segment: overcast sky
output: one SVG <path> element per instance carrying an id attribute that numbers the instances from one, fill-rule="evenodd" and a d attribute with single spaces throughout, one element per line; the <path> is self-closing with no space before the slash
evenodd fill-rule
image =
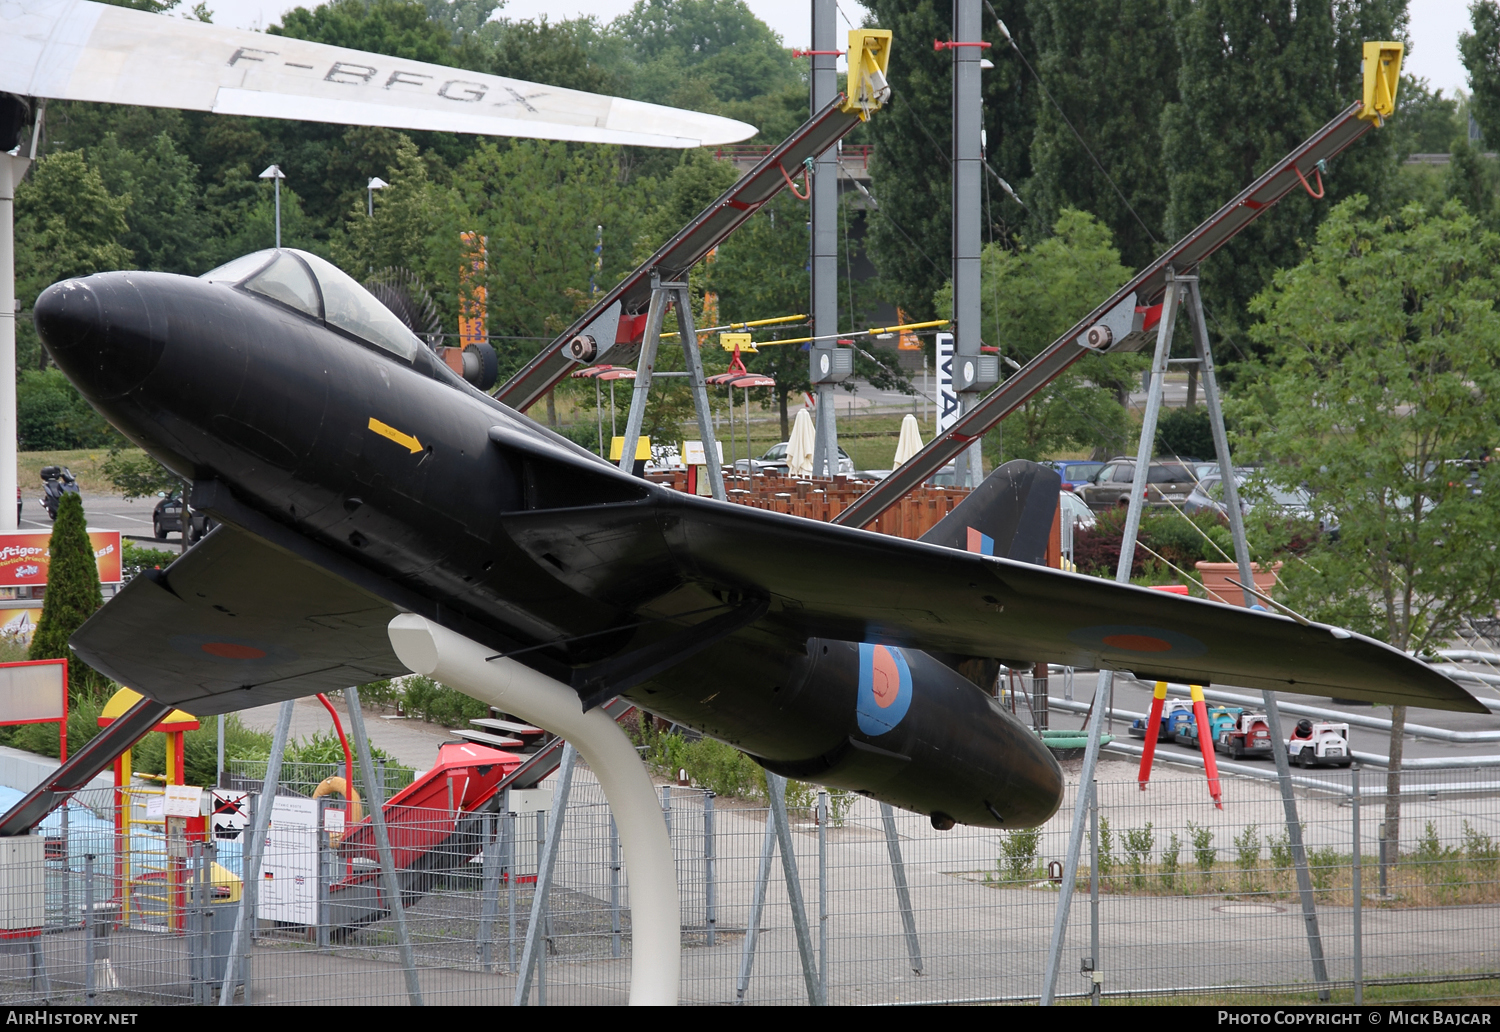
<path id="1" fill-rule="evenodd" d="M 1466 77 L 1457 53 L 1457 37 L 1468 25 L 1467 0 L 1410 0 L 1412 47 L 1403 70 L 1429 80 L 1431 86 L 1451 96 L 1455 89 L 1467 88 Z M 629 10 L 634 0 L 507 0 L 500 13 L 512 19 L 536 18 L 545 15 L 554 21 L 591 14 L 606 22 Z M 807 47 L 810 40 L 810 6 L 807 0 L 745 0 L 750 9 L 780 35 L 787 46 Z M 218 24 L 244 28 L 263 28 L 280 20 L 282 12 L 297 6 L 313 6 L 278 0 L 207 0 Z M 856 0 L 837 0 L 843 12 L 858 23 L 864 16 Z M 837 21 L 840 38 L 849 27 L 843 16 Z M 899 40 L 895 58 L 899 60 Z"/>

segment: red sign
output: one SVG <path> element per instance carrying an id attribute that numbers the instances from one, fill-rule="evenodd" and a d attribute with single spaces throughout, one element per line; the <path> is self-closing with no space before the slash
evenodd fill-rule
<path id="1" fill-rule="evenodd" d="M 0 587 L 20 586 L 44 586 L 48 580 L 50 532 L 13 531 L 0 533 Z M 88 531 L 101 583 L 119 583 L 123 580 L 121 554 L 121 533 L 117 531 Z"/>

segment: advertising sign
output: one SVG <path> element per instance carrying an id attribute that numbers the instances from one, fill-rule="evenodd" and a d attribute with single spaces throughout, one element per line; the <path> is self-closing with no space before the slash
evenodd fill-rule
<path id="1" fill-rule="evenodd" d="M 960 398 L 954 387 L 954 364 L 955 346 L 953 333 L 938 333 L 935 337 L 937 372 L 937 397 L 938 407 L 937 430 L 939 435 L 947 431 L 957 420 L 960 414 Z"/>
<path id="2" fill-rule="evenodd" d="M 50 532 L 13 531 L 0 533 L 0 587 L 21 586 L 42 586 L 46 585 L 50 556 Z M 94 552 L 100 580 L 103 584 L 119 583 L 123 580 L 121 556 L 121 533 L 117 531 L 88 531 Z"/>

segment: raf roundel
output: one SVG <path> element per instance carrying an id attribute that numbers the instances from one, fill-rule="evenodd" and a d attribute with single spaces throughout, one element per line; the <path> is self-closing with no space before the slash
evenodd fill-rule
<path id="1" fill-rule="evenodd" d="M 856 715 L 859 730 L 866 735 L 879 736 L 893 730 L 906 715 L 912 700 L 912 679 L 909 667 L 900 649 L 876 644 L 860 643 L 859 684 Z"/>
<path id="2" fill-rule="evenodd" d="M 1185 659 L 1203 655 L 1208 650 L 1202 641 L 1185 634 L 1162 627 L 1139 625 L 1098 625 L 1071 631 L 1068 636 L 1071 642 L 1097 653 L 1141 657 L 1150 656 L 1177 659 Z"/>

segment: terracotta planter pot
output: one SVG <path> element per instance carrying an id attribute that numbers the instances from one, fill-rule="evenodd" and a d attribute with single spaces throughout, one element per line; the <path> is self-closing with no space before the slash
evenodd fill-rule
<path id="1" fill-rule="evenodd" d="M 1236 563 L 1197 562 L 1195 566 L 1211 598 L 1234 605 L 1244 606 L 1245 592 L 1230 583 L 1230 579 L 1241 581 Z M 1271 596 L 1283 563 L 1276 562 L 1268 570 L 1257 564 L 1252 564 L 1252 576 L 1255 589 L 1266 595 Z"/>

